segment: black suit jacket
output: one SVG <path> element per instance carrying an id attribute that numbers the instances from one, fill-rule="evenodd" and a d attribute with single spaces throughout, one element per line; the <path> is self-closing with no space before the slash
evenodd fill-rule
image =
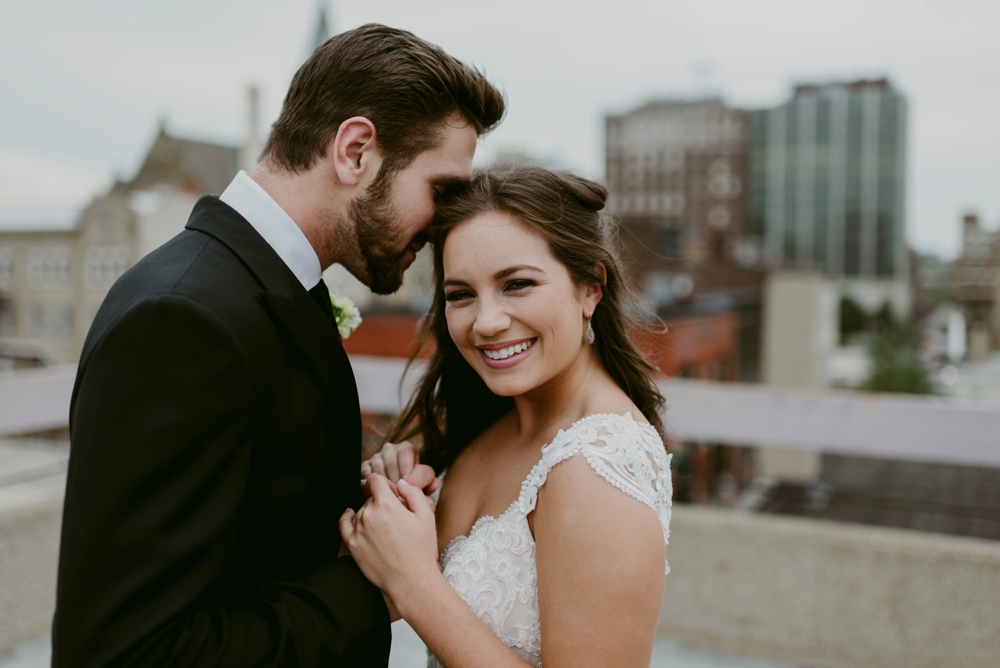
<path id="1" fill-rule="evenodd" d="M 379 591 L 365 579 L 351 558 L 336 558 L 340 542 L 337 520 L 347 507 L 359 507 L 360 417 L 355 379 L 337 332 L 290 270 L 245 219 L 215 197 L 201 198 L 183 232 L 130 269 L 113 287 L 97 315 L 84 346 L 71 406 L 71 452 L 64 513 L 53 637 L 53 666 L 387 666 L 390 641 L 389 616 Z"/>

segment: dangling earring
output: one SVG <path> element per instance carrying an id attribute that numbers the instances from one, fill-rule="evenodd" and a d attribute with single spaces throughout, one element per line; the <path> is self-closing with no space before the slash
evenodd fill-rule
<path id="1" fill-rule="evenodd" d="M 594 330 L 591 323 L 592 317 L 587 319 L 587 328 L 585 337 L 588 344 L 593 344 L 596 338 Z"/>

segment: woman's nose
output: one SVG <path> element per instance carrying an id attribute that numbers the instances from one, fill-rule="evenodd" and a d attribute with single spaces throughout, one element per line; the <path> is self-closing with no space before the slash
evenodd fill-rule
<path id="1" fill-rule="evenodd" d="M 497 302 L 490 300 L 482 300 L 479 308 L 474 326 L 476 334 L 485 338 L 492 337 L 509 328 L 511 323 L 511 319 L 504 309 Z"/>

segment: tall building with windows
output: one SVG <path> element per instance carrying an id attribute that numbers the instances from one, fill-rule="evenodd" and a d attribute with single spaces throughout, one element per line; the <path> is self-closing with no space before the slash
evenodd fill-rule
<path id="1" fill-rule="evenodd" d="M 716 99 L 654 101 L 622 114 L 606 117 L 606 177 L 609 194 L 607 211 L 619 221 L 625 260 L 642 288 L 646 302 L 670 323 L 671 330 L 679 335 L 676 340 L 659 341 L 665 354 L 659 365 L 667 372 L 717 378 L 755 378 L 761 278 L 760 236 L 748 227 L 745 213 L 746 179 L 747 114 Z"/>
<path id="2" fill-rule="evenodd" d="M 819 269 L 863 303 L 874 308 L 888 301 L 899 314 L 909 311 L 908 258 L 905 236 L 905 208 L 907 133 L 907 108 L 906 99 L 886 78 L 842 83 L 796 85 L 791 99 L 776 108 L 749 111 L 748 158 L 747 168 L 750 187 L 747 202 L 748 227 L 762 231 L 766 261 L 772 266 Z"/>
<path id="3" fill-rule="evenodd" d="M 675 308 L 682 303 L 690 305 L 710 295 L 755 281 L 748 270 L 756 266 L 760 257 L 753 233 L 747 228 L 745 214 L 746 113 L 714 99 L 687 101 L 655 101 L 627 113 L 606 118 L 606 175 L 609 192 L 608 211 L 618 219 L 626 232 L 621 236 L 648 300 L 659 309 Z"/>

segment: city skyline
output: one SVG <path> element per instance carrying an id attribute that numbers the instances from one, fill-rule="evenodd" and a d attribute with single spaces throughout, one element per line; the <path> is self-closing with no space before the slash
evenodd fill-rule
<path id="1" fill-rule="evenodd" d="M 514 147 L 603 179 L 603 117 L 657 98 L 689 99 L 717 92 L 731 105 L 752 108 L 772 107 L 788 97 L 793 84 L 887 75 L 912 101 L 907 238 L 916 249 L 953 257 L 958 251 L 961 214 L 971 208 L 992 228 L 1000 221 L 1000 159 L 990 147 L 1000 141 L 1000 130 L 990 118 L 1000 95 L 983 85 L 998 50 L 989 40 L 989 17 L 1000 10 L 977 3 L 844 3 L 832 9 L 774 0 L 749 7 L 731 2 L 685 3 L 669 8 L 625 2 L 608 11 L 601 5 L 512 3 L 502 13 L 454 2 L 407 3 L 385 0 L 359 6 L 331 3 L 335 31 L 373 20 L 409 29 L 486 70 L 509 93 L 511 114 L 480 151 L 480 160 Z M 121 3 L 98 0 L 66 6 L 43 2 L 9 8 L 0 32 L 0 82 L 13 104 L 0 106 L 0 207 L 9 206 L 31 188 L 20 168 L 28 157 L 42 175 L 61 165 L 67 185 L 94 182 L 115 174 L 129 178 L 154 137 L 161 117 L 175 134 L 231 143 L 242 142 L 246 126 L 245 87 L 252 82 L 262 86 L 263 119 L 268 125 L 279 112 L 282 94 L 313 36 L 319 2 L 294 0 L 278 8 L 264 1 L 191 3 L 131 9 Z"/>

